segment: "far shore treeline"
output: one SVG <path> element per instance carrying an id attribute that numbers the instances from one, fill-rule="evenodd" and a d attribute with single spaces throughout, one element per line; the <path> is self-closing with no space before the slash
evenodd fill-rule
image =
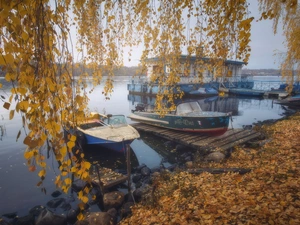
<path id="1" fill-rule="evenodd" d="M 242 69 L 242 74 L 246 75 L 259 76 L 281 76 L 281 71 L 278 69 L 248 69 L 244 68 L 246 69 Z M 114 75 L 117 76 L 132 76 L 136 75 L 140 76 L 142 75 L 146 75 L 145 71 L 141 71 L 141 67 L 136 66 L 128 67 L 124 66 L 114 70 Z M 74 76 L 77 76 L 82 73 L 82 66 L 80 69 L 78 68 L 74 70 Z M 0 77 L 5 77 L 5 73 L 4 68 L 2 70 L 0 66 Z M 91 74 L 91 72 L 89 68 L 85 68 L 84 71 L 90 74 Z M 107 76 L 109 74 L 107 74 L 104 69 L 103 76 Z"/>

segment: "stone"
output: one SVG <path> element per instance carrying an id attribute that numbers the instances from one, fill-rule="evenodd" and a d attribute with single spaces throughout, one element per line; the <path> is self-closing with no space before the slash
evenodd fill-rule
<path id="1" fill-rule="evenodd" d="M 17 217 L 17 212 L 12 212 L 14 213 L 7 213 L 2 215 L 2 216 L 7 218 L 12 219 L 16 217 Z"/>
<path id="2" fill-rule="evenodd" d="M 109 214 L 111 213 L 105 212 L 91 212 L 84 220 L 85 221 L 78 221 L 74 224 L 77 225 L 114 225 L 116 224 L 115 219 Z"/>
<path id="3" fill-rule="evenodd" d="M 51 208 L 56 208 L 64 203 L 65 203 L 65 199 L 63 198 L 55 198 L 57 199 L 53 199 L 49 201 L 48 201 L 46 205 Z"/>
<path id="4" fill-rule="evenodd" d="M 189 151 L 190 150 L 189 147 L 188 147 L 184 145 L 179 144 L 177 145 L 176 146 L 176 151 L 180 152 Z"/>
<path id="5" fill-rule="evenodd" d="M 37 218 L 36 221 L 35 225 L 67 225 L 67 221 L 66 217 L 59 215 L 54 214 L 53 212 L 47 209 L 43 209 Z"/>
<path id="6" fill-rule="evenodd" d="M 122 205 L 124 201 L 125 195 L 123 192 L 118 191 L 114 191 L 114 192 L 105 193 L 103 198 L 104 208 L 107 210 L 113 208 L 119 209 L 118 208 Z"/>
<path id="7" fill-rule="evenodd" d="M 141 175 L 144 176 L 149 176 L 151 172 L 151 170 L 146 166 L 142 168 L 141 171 Z"/>
<path id="8" fill-rule="evenodd" d="M 34 225 L 34 216 L 30 214 L 22 217 L 18 217 L 16 221 L 15 220 L 14 225 Z"/>
<path id="9" fill-rule="evenodd" d="M 191 161 L 189 161 L 185 163 L 185 166 L 190 169 L 191 168 L 193 167 L 193 162 Z"/>
<path id="10" fill-rule="evenodd" d="M 122 206 L 121 210 L 120 214 L 121 212 L 121 218 L 124 218 L 130 216 L 132 212 L 131 209 L 131 207 L 135 204 L 132 202 L 127 202 Z"/>
<path id="11" fill-rule="evenodd" d="M 41 205 L 38 205 L 34 207 L 29 210 L 29 214 L 33 215 L 33 216 L 37 217 L 44 208 L 45 210 L 45 207 Z"/>
<path id="12" fill-rule="evenodd" d="M 151 186 L 146 184 L 147 185 L 143 185 L 142 187 L 136 189 L 133 193 L 133 194 L 135 201 L 139 202 L 140 201 L 142 200 L 143 196 L 152 190 Z"/>
<path id="13" fill-rule="evenodd" d="M 62 193 L 59 191 L 57 190 L 55 191 L 50 195 L 55 198 L 61 195 Z"/>
<path id="14" fill-rule="evenodd" d="M 156 166 L 156 167 L 151 168 L 151 173 L 160 172 L 161 168 L 160 166 Z"/>
<path id="15" fill-rule="evenodd" d="M 68 223 L 74 224 L 77 220 L 77 215 L 79 214 L 80 210 L 79 208 L 75 209 L 70 209 L 67 214 L 67 219 Z"/>
<path id="16" fill-rule="evenodd" d="M 76 193 L 84 189 L 84 187 L 88 184 L 84 181 L 79 179 L 77 180 L 75 180 L 72 185 L 72 188 Z"/>
<path id="17" fill-rule="evenodd" d="M 141 180 L 142 176 L 141 174 L 135 174 L 132 176 L 132 180 L 135 184 L 136 183 Z"/>
<path id="18" fill-rule="evenodd" d="M 211 153 L 205 157 L 205 160 L 211 162 L 220 162 L 224 160 L 225 158 L 225 154 L 224 154 L 220 152 L 213 152 Z"/>
<path id="19" fill-rule="evenodd" d="M 10 225 L 12 224 L 4 220 L 0 217 L 0 225 Z"/>
<path id="20" fill-rule="evenodd" d="M 75 225 L 90 225 L 90 223 L 89 222 L 85 220 L 80 220 L 82 221 L 76 221 Z"/>
<path id="21" fill-rule="evenodd" d="M 192 156 L 188 156 L 184 158 L 184 161 L 192 161 Z"/>
<path id="22" fill-rule="evenodd" d="M 139 171 L 144 167 L 145 167 L 147 166 L 143 163 L 137 167 L 137 171 Z"/>

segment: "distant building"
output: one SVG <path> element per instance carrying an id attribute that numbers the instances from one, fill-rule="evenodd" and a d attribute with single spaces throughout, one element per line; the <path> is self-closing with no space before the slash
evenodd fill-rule
<path id="1" fill-rule="evenodd" d="M 221 80 L 216 75 L 213 70 L 206 69 L 212 64 L 210 58 L 202 57 L 199 61 L 199 57 L 185 55 L 181 55 L 179 59 L 181 66 L 180 72 L 181 78 L 181 83 L 188 83 L 194 81 L 198 76 L 198 72 L 201 71 L 203 79 L 202 80 L 205 84 L 212 81 Z M 240 81 L 242 73 L 242 68 L 245 63 L 240 61 L 229 60 L 225 60 L 224 68 L 222 68 L 223 74 L 223 79 L 234 81 Z M 150 78 L 155 71 L 160 69 L 163 66 L 164 73 L 169 74 L 172 69 L 169 64 L 163 64 L 159 58 L 155 57 L 153 58 L 149 58 L 145 60 L 147 67 L 147 77 L 149 82 Z M 196 63 L 201 60 L 202 63 Z"/>

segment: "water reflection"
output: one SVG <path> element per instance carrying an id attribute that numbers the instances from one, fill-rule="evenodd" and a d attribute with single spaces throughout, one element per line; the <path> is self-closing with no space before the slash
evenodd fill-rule
<path id="1" fill-rule="evenodd" d="M 162 165 L 166 167 L 170 166 L 171 164 L 168 159 L 170 155 L 166 150 L 162 151 L 157 151 L 155 147 L 163 146 L 162 140 L 157 141 L 159 140 L 153 136 L 146 137 L 144 135 L 143 139 L 137 139 L 132 142 L 129 149 L 131 151 L 130 155 L 130 159 L 131 169 L 135 169 L 140 165 L 144 164 L 150 168 L 153 168 Z M 126 173 L 127 169 L 127 159 L 126 153 L 117 153 L 108 149 L 102 147 L 98 145 L 89 145 L 84 149 L 85 157 L 86 159 L 93 164 L 97 164 L 103 167 L 109 168 L 114 170 L 118 170 L 119 172 Z M 174 162 L 173 157 L 169 158 Z M 145 137 L 146 142 L 144 140 Z"/>

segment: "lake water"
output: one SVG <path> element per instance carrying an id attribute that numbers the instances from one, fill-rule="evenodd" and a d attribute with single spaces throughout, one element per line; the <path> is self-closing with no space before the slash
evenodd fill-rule
<path id="1" fill-rule="evenodd" d="M 28 210 L 36 205 L 44 204 L 52 198 L 51 193 L 56 190 L 53 180 L 58 172 L 56 162 L 50 157 L 48 161 L 47 175 L 44 183 L 47 193 L 43 193 L 35 184 L 40 180 L 36 172 L 29 172 L 23 155 L 25 147 L 22 143 L 24 136 L 21 136 L 16 143 L 16 138 L 18 131 L 22 128 L 21 117 L 15 114 L 15 118 L 9 122 L 9 112 L 0 106 L 0 124 L 4 129 L 4 134 L 0 133 L 0 216 L 5 213 L 17 212 L 19 216 L 28 214 Z M 233 118 L 230 127 L 235 128 L 240 128 L 246 125 L 250 125 L 256 122 L 271 119 L 277 119 L 282 117 L 285 110 L 271 99 L 261 99 L 230 97 L 226 98 L 216 97 L 198 100 L 204 110 L 231 112 L 233 113 Z M 128 116 L 139 101 L 148 104 L 154 104 L 155 98 L 128 95 L 127 83 L 130 83 L 130 77 L 115 77 L 114 92 L 109 101 L 102 94 L 102 86 L 97 87 L 90 96 L 89 109 L 102 113 L 121 114 Z M 174 156 L 165 151 L 164 141 L 150 136 L 143 136 L 142 138 L 133 142 L 131 146 L 134 152 L 132 163 L 134 167 L 144 163 L 151 168 L 157 166 L 163 161 L 167 164 L 174 164 Z M 92 161 L 100 161 L 101 165 L 115 169 L 126 169 L 125 156 L 115 154 L 96 148 L 88 152 L 85 156 Z M 260 81 L 280 81 L 279 77 L 254 77 L 257 81 L 256 85 L 261 85 Z M 0 95 L 8 96 L 10 88 L 6 87 L 0 90 Z"/>

